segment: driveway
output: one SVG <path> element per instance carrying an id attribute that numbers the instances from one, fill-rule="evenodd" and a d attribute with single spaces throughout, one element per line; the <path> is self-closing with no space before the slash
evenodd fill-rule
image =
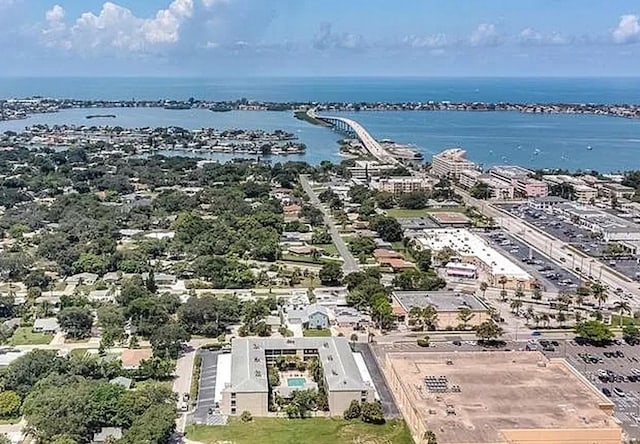
<path id="1" fill-rule="evenodd" d="M 202 363 L 199 384 L 199 388 L 197 402 L 192 416 L 194 422 L 213 425 L 216 424 L 224 424 L 226 421 L 224 417 L 218 414 L 209 414 L 209 409 L 215 409 L 215 389 L 217 374 L 217 366 L 219 350 L 206 350 L 202 349 L 200 353 L 202 357 Z"/>
<path id="2" fill-rule="evenodd" d="M 324 221 L 327 226 L 333 242 L 344 261 L 343 264 L 343 270 L 345 274 L 358 271 L 360 267 L 348 248 L 341 236 L 331 217 L 330 211 L 325 208 L 319 200 L 318 196 L 312 188 L 306 176 L 302 175 L 300 177 L 300 182 L 305 192 L 309 197 L 312 205 L 317 208 L 323 213 Z"/>
<path id="3" fill-rule="evenodd" d="M 371 348 L 368 343 L 355 343 L 355 350 L 361 353 L 372 380 L 380 397 L 385 417 L 388 418 L 401 418 L 401 414 L 398 409 L 392 394 L 389 388 Z"/>

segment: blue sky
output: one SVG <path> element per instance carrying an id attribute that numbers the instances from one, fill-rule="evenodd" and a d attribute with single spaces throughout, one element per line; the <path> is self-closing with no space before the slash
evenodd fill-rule
<path id="1" fill-rule="evenodd" d="M 0 44 L 3 48 L 0 76 L 134 76 L 138 75 L 227 77 L 248 76 L 637 76 L 640 71 L 640 0 L 564 0 L 165 0 L 0 0 Z"/>

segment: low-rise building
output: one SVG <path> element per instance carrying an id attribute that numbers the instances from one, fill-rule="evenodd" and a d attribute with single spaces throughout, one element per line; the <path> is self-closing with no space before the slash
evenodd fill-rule
<path id="1" fill-rule="evenodd" d="M 221 412 L 226 415 L 237 416 L 246 410 L 255 416 L 266 416 L 270 413 L 268 407 L 269 387 L 267 367 L 275 364 L 279 356 L 297 356 L 300 360 L 307 361 L 314 358 L 318 360 L 322 367 L 329 408 L 329 415 L 334 416 L 341 416 L 353 400 L 372 402 L 375 398 L 375 389 L 372 384 L 364 379 L 355 360 L 348 340 L 342 337 L 324 338 L 304 337 L 306 338 L 237 338 L 232 341 L 229 381 L 225 383 L 220 404 Z M 305 387 L 313 380 L 305 374 L 286 378 L 283 382 L 288 388 Z"/>
<path id="2" fill-rule="evenodd" d="M 622 442 L 622 430 L 617 419 L 613 417 L 614 404 L 563 359 L 549 359 L 539 352 L 492 351 L 488 353 L 474 352 L 399 352 L 391 350 L 384 354 L 382 363 L 388 384 L 416 443 L 424 443 L 425 431 L 433 431 L 439 444 L 460 444 L 464 443 L 485 444 L 557 444 L 561 443 L 582 444 L 618 444 Z"/>
<path id="3" fill-rule="evenodd" d="M 491 247 L 487 241 L 467 229 L 432 229 L 425 230 L 419 235 L 415 237 L 413 241 L 417 248 L 428 249 L 434 252 L 438 252 L 444 249 L 450 249 L 460 258 L 461 262 L 467 262 L 476 265 L 481 273 L 486 274 L 488 284 L 495 286 L 499 285 L 511 289 L 530 289 L 537 281 L 528 273 L 501 253 Z"/>
<path id="4" fill-rule="evenodd" d="M 445 269 L 447 276 L 451 277 L 460 278 L 475 279 L 478 277 L 478 273 L 477 266 L 473 264 L 465 262 L 450 262 L 445 265 Z"/>
<path id="5" fill-rule="evenodd" d="M 554 212 L 561 215 L 570 220 L 574 223 L 591 231 L 602 235 L 604 241 L 609 242 L 619 241 L 620 242 L 628 242 L 637 246 L 640 242 L 640 225 L 633 222 L 614 215 L 593 206 L 587 205 L 581 205 L 574 202 L 568 202 L 554 207 Z"/>
<path id="6" fill-rule="evenodd" d="M 381 174 L 391 170 L 395 168 L 395 165 L 386 164 L 382 164 L 376 161 L 360 160 L 356 160 L 354 166 L 347 169 L 350 171 L 352 177 L 358 179 L 368 179 L 372 177 L 380 176 Z"/>
<path id="7" fill-rule="evenodd" d="M 399 177 L 382 178 L 376 183 L 376 187 L 379 191 L 388 192 L 396 195 L 426 190 L 430 188 L 429 183 L 423 178 L 411 176 L 403 176 Z"/>
<path id="8" fill-rule="evenodd" d="M 57 318 L 50 317 L 52 318 L 40 318 L 35 320 L 32 328 L 33 332 L 40 333 L 45 333 L 54 334 L 60 331 L 60 326 L 58 322 Z"/>
<path id="9" fill-rule="evenodd" d="M 399 321 L 409 325 L 409 313 L 412 307 L 424 308 L 431 305 L 437 312 L 437 328 L 442 330 L 450 328 L 455 328 L 464 323 L 460 319 L 459 315 L 462 309 L 469 309 L 472 315 L 471 319 L 467 321 L 467 326 L 476 326 L 489 319 L 490 319 L 488 307 L 473 295 L 449 291 L 435 291 L 431 292 L 421 291 L 396 291 L 392 293 L 393 300 L 392 304 L 394 312 Z"/>
<path id="10" fill-rule="evenodd" d="M 636 193 L 634 188 L 617 183 L 607 183 L 602 185 L 600 189 L 604 197 L 620 199 L 626 198 L 630 198 Z"/>
<path id="11" fill-rule="evenodd" d="M 490 199 L 509 200 L 514 198 L 515 194 L 515 190 L 514 186 L 510 183 L 497 179 L 493 177 L 488 177 L 484 175 L 480 177 L 478 182 L 486 185 L 490 192 Z"/>
<path id="12" fill-rule="evenodd" d="M 548 186 L 545 182 L 532 178 L 533 172 L 523 167 L 512 165 L 490 167 L 489 174 L 496 179 L 512 186 L 514 190 L 514 196 L 530 198 L 539 197 L 543 197 L 548 195 Z"/>
<path id="13" fill-rule="evenodd" d="M 82 284 L 87 285 L 93 285 L 98 280 L 99 276 L 94 273 L 78 273 L 80 274 L 73 275 L 66 278 L 65 282 L 68 284 L 74 284 L 78 285 Z"/>
<path id="14" fill-rule="evenodd" d="M 598 195 L 598 190 L 590 186 L 586 185 L 576 184 L 578 185 L 573 185 L 574 195 L 576 200 L 581 203 L 589 203 L 596 199 Z"/>
<path id="15" fill-rule="evenodd" d="M 547 196 L 535 198 L 528 200 L 528 205 L 533 208 L 538 210 L 545 211 L 550 211 L 554 207 L 559 204 L 568 202 L 567 200 L 561 197 L 557 196 Z"/>

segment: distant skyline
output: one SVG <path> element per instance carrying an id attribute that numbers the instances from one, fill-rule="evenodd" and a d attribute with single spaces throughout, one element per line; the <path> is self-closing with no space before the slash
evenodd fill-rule
<path id="1" fill-rule="evenodd" d="M 287 76 L 510 77 L 637 77 L 640 72 L 640 2 L 627 0 L 608 2 L 597 0 L 398 0 L 148 0 L 0 0 L 0 43 L 3 53 L 0 76 L 187 76 L 204 77 Z"/>

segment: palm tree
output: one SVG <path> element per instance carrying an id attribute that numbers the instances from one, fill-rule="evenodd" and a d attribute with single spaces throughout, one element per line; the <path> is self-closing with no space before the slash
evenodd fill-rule
<path id="1" fill-rule="evenodd" d="M 606 287 L 601 284 L 597 283 L 594 283 L 591 287 L 591 291 L 594 297 L 598 303 L 598 308 L 601 308 L 602 304 L 607 302 L 608 297 L 608 293 L 607 295 Z"/>
<path id="2" fill-rule="evenodd" d="M 504 302 L 506 302 L 507 298 L 507 290 L 503 289 L 500 292 L 501 301 Z"/>
<path id="3" fill-rule="evenodd" d="M 422 320 L 423 313 L 422 309 L 419 307 L 415 306 L 410 309 L 408 314 L 409 320 L 409 325 L 412 325 L 418 327 L 422 327 L 423 325 L 423 318 Z"/>
<path id="4" fill-rule="evenodd" d="M 534 306 L 529 305 L 526 310 L 525 314 L 525 318 L 527 321 L 528 323 L 529 319 L 534 319 L 535 317 L 535 313 L 533 307 Z"/>
<path id="5" fill-rule="evenodd" d="M 566 320 L 566 316 L 564 312 L 565 311 L 559 310 L 556 316 L 556 319 L 559 324 L 560 328 L 563 328 L 563 324 Z"/>
<path id="6" fill-rule="evenodd" d="M 468 322 L 475 316 L 475 315 L 468 307 L 464 307 L 460 309 L 457 317 L 463 324 L 466 330 Z"/>
<path id="7" fill-rule="evenodd" d="M 506 276 L 501 276 L 498 281 L 499 284 L 501 284 L 503 290 L 505 290 L 506 283 L 508 282 Z"/>
<path id="8" fill-rule="evenodd" d="M 544 312 L 540 314 L 540 320 L 543 322 L 546 327 L 548 327 L 550 321 L 550 317 L 548 313 Z"/>
<path id="9" fill-rule="evenodd" d="M 623 315 L 625 312 L 630 314 L 631 313 L 631 309 L 629 303 L 625 301 L 621 300 L 614 302 L 614 308 L 618 310 L 619 312 L 619 327 L 622 327 L 623 323 Z"/>
<path id="10" fill-rule="evenodd" d="M 437 326 L 437 322 L 438 316 L 436 309 L 431 305 L 427 305 L 422 311 L 422 319 L 426 328 L 429 330 L 435 330 Z"/>
<path id="11" fill-rule="evenodd" d="M 483 298 L 484 298 L 486 294 L 486 290 L 488 289 L 488 283 L 483 281 L 483 282 L 480 283 L 480 287 L 479 287 L 482 292 L 482 294 Z"/>
<path id="12" fill-rule="evenodd" d="M 523 304 L 522 300 L 518 299 L 513 299 L 511 302 L 510 307 L 513 312 L 517 317 L 519 314 L 520 309 L 523 305 Z"/>

